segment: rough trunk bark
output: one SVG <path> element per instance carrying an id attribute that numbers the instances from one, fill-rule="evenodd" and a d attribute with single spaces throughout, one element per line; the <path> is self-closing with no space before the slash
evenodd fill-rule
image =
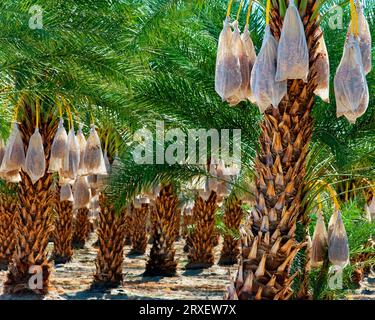
<path id="1" fill-rule="evenodd" d="M 2 194 L 0 197 L 0 269 L 6 269 L 15 249 L 15 244 L 14 227 L 15 229 L 14 221 L 14 217 L 18 209 L 17 198 L 9 195 Z"/>
<path id="2" fill-rule="evenodd" d="M 55 228 L 53 233 L 54 245 L 54 250 L 52 254 L 52 259 L 57 263 L 66 263 L 72 260 L 73 254 L 72 244 L 73 232 L 73 206 L 72 202 L 68 201 L 63 201 L 58 203 L 57 208 L 58 212 L 58 216 L 55 222 Z"/>
<path id="3" fill-rule="evenodd" d="M 244 213 L 241 207 L 242 201 L 235 197 L 233 199 L 229 199 L 226 204 L 224 216 L 224 222 L 226 227 L 230 230 L 236 233 L 239 233 L 239 229 L 241 222 Z M 220 265 L 232 265 L 237 263 L 240 252 L 240 238 L 235 236 L 231 234 L 225 234 L 223 245 L 219 262 Z"/>
<path id="4" fill-rule="evenodd" d="M 132 248 L 129 254 L 134 255 L 141 255 L 145 253 L 147 246 L 148 239 L 147 238 L 147 221 L 149 213 L 149 205 L 143 203 L 141 208 L 136 208 L 132 205 L 131 211 L 132 217 L 132 224 L 133 228 L 132 237 Z"/>
<path id="5" fill-rule="evenodd" d="M 174 241 L 178 241 L 180 237 L 180 233 L 181 215 L 181 210 L 180 208 L 176 208 L 176 212 L 173 217 L 174 221 L 173 237 Z"/>
<path id="6" fill-rule="evenodd" d="M 123 254 L 125 231 L 125 216 L 120 213 L 116 213 L 113 204 L 106 202 L 105 196 L 101 195 L 100 203 L 101 209 L 99 215 L 99 227 L 97 231 L 99 243 L 98 253 L 96 261 L 96 272 L 94 276 L 95 284 L 115 286 L 121 283 L 123 278 L 123 274 L 122 269 L 124 257 Z"/>
<path id="7" fill-rule="evenodd" d="M 22 171 L 21 176 L 22 180 L 19 184 L 18 193 L 19 205 L 19 209 L 15 211 L 14 219 L 15 233 L 15 252 L 9 265 L 7 279 L 4 285 L 4 292 L 9 294 L 26 293 L 46 294 L 48 292 L 50 272 L 50 265 L 47 260 L 46 249 L 50 235 L 53 229 L 52 207 L 55 203 L 54 193 L 51 189 L 52 181 L 52 175 L 47 173 L 34 184 L 32 182 L 28 175 Z M 40 124 L 39 131 L 43 139 L 44 150 L 46 157 L 46 168 L 48 168 L 51 144 L 55 133 L 57 129 L 57 121 L 50 115 Z M 30 106 L 25 104 L 23 109 L 24 113 L 23 120 L 19 126 L 26 150 L 31 135 L 34 133 L 35 115 Z"/>
<path id="8" fill-rule="evenodd" d="M 315 22 L 309 22 L 315 1 L 309 0 L 307 6 L 306 13 L 303 19 L 310 57 L 310 71 L 307 84 L 300 80 L 288 80 L 288 93 L 277 108 L 269 107 L 266 111 L 261 126 L 260 149 L 258 153 L 255 166 L 257 175 L 256 182 L 256 204 L 254 208 L 247 232 L 247 236 L 243 237 L 242 257 L 234 286 L 240 299 L 288 299 L 292 297 L 293 291 L 291 285 L 294 278 L 299 273 L 290 274 L 290 268 L 297 253 L 304 245 L 303 241 L 304 235 L 296 240 L 297 221 L 306 226 L 306 219 L 303 215 L 304 211 L 301 207 L 303 193 L 307 155 L 313 127 L 313 120 L 311 116 L 311 110 L 314 104 L 314 91 L 316 87 L 316 72 L 314 65 L 316 58 L 316 47 L 317 41 L 321 35 Z M 272 12 L 271 30 L 275 37 L 279 40 L 282 24 L 278 11 L 275 7 Z"/>
<path id="9" fill-rule="evenodd" d="M 172 276 L 176 274 L 177 263 L 174 259 L 175 253 L 174 244 L 176 237 L 176 221 L 179 216 L 178 205 L 178 198 L 173 189 L 172 185 L 167 185 L 161 189 L 160 193 L 155 202 L 154 219 L 154 224 L 152 228 L 153 245 L 152 246 L 149 259 L 146 266 L 145 276 Z"/>
<path id="10" fill-rule="evenodd" d="M 83 248 L 89 236 L 90 231 L 89 210 L 88 208 L 81 208 L 77 210 L 77 212 L 76 217 L 74 223 L 74 228 L 73 239 L 72 243 L 74 248 L 79 249 Z"/>
<path id="11" fill-rule="evenodd" d="M 188 263 L 185 268 L 188 269 L 194 269 L 209 268 L 214 264 L 213 243 L 212 238 L 215 228 L 215 212 L 217 208 L 216 199 L 217 195 L 213 190 L 206 202 L 199 196 L 196 201 L 193 211 L 194 230 L 189 237 L 188 245 L 189 243 Z"/>
<path id="12" fill-rule="evenodd" d="M 130 213 L 127 209 L 123 209 L 125 216 L 125 237 L 124 244 L 127 245 L 131 245 L 132 231 L 132 217 Z"/>

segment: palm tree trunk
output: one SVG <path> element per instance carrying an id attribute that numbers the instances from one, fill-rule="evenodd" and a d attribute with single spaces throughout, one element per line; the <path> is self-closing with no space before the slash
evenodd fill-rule
<path id="1" fill-rule="evenodd" d="M 145 253 L 147 246 L 148 239 L 147 238 L 147 221 L 149 213 L 149 205 L 143 203 L 141 208 L 136 208 L 132 205 L 131 209 L 132 219 L 132 238 L 131 240 L 132 244 L 132 248 L 129 254 L 134 255 L 141 255 Z"/>
<path id="2" fill-rule="evenodd" d="M 214 263 L 213 244 L 212 238 L 215 228 L 215 212 L 217 208 L 217 204 L 216 200 L 217 196 L 216 192 L 212 191 L 206 202 L 199 195 L 196 201 L 193 211 L 193 215 L 194 229 L 188 242 L 189 244 L 188 263 L 185 268 L 188 269 L 198 269 L 211 267 Z"/>
<path id="3" fill-rule="evenodd" d="M 219 245 L 220 239 L 220 234 L 216 229 L 215 227 L 213 234 L 212 235 L 212 246 L 215 247 Z"/>
<path id="4" fill-rule="evenodd" d="M 77 210 L 77 212 L 76 217 L 74 223 L 73 243 L 73 247 L 79 249 L 83 248 L 89 236 L 90 231 L 89 210 L 88 208 L 81 208 Z"/>
<path id="5" fill-rule="evenodd" d="M 176 274 L 176 270 L 177 264 L 174 258 L 175 255 L 174 242 L 176 238 L 177 221 L 179 222 L 176 217 L 179 218 L 178 199 L 173 189 L 172 185 L 167 185 L 161 189 L 160 193 L 155 203 L 153 233 L 152 231 L 153 243 L 148 261 L 146 267 L 145 276 L 172 276 Z"/>
<path id="6" fill-rule="evenodd" d="M 130 213 L 127 209 L 122 209 L 124 210 L 123 214 L 125 214 L 125 239 L 124 241 L 125 245 L 131 245 L 132 231 L 132 217 Z"/>
<path id="7" fill-rule="evenodd" d="M 50 264 L 48 263 L 46 249 L 50 235 L 53 230 L 52 208 L 56 201 L 54 192 L 51 190 L 52 180 L 52 175 L 47 173 L 34 184 L 26 173 L 21 170 L 21 176 L 22 180 L 19 184 L 18 192 L 19 208 L 14 213 L 15 241 L 15 252 L 9 265 L 7 277 L 4 287 L 4 292 L 11 294 L 27 292 L 39 294 L 46 294 L 48 291 L 50 272 Z M 50 151 L 54 135 L 57 129 L 57 123 L 50 114 L 40 125 L 39 131 L 43 139 L 44 150 L 46 157 L 46 168 L 48 168 Z M 25 105 L 24 110 L 25 114 L 24 119 L 20 125 L 20 129 L 25 147 L 26 149 L 30 138 L 34 131 L 34 115 L 29 105 Z"/>
<path id="8" fill-rule="evenodd" d="M 99 227 L 97 231 L 99 243 L 98 253 L 96 261 L 96 272 L 94 276 L 95 284 L 113 285 L 117 285 L 121 283 L 123 278 L 123 274 L 122 269 L 124 257 L 123 254 L 125 231 L 125 215 L 116 213 L 113 204 L 107 203 L 104 195 L 100 195 L 100 203 L 101 209 L 99 215 Z"/>
<path id="9" fill-rule="evenodd" d="M 234 231 L 238 233 L 242 218 L 244 213 L 241 207 L 242 201 L 235 197 L 227 200 L 224 216 L 224 222 L 226 226 L 229 230 Z M 240 253 L 240 239 L 235 237 L 231 234 L 225 234 L 223 245 L 219 262 L 220 265 L 232 265 L 238 262 L 238 258 Z"/>
<path id="10" fill-rule="evenodd" d="M 282 300 L 291 298 L 293 294 L 291 287 L 292 281 L 298 273 L 290 274 L 290 268 L 297 253 L 304 245 L 303 241 L 305 235 L 296 240 L 297 221 L 305 225 L 304 208 L 300 207 L 302 201 L 308 149 L 313 127 L 313 120 L 311 116 L 311 110 L 314 104 L 314 91 L 316 87 L 316 72 L 314 65 L 316 58 L 316 43 L 320 36 L 316 22 L 309 22 L 313 6 L 316 1 L 310 0 L 307 5 L 306 13 L 303 19 L 310 57 L 310 72 L 308 82 L 304 84 L 302 80 L 288 80 L 288 93 L 277 108 L 269 107 L 266 111 L 261 126 L 260 148 L 256 161 L 256 202 L 247 232 L 247 236 L 243 238 L 242 259 L 235 284 L 236 292 L 240 299 L 278 299 Z M 279 39 L 282 23 L 278 11 L 275 7 L 272 12 L 271 30 L 275 37 Z"/>
<path id="11" fill-rule="evenodd" d="M 57 208 L 58 212 L 58 217 L 55 223 L 55 229 L 53 233 L 54 243 L 54 250 L 52 256 L 53 260 L 57 263 L 65 263 L 71 261 L 73 254 L 72 246 L 73 230 L 73 206 L 72 202 L 68 201 L 63 201 L 58 204 Z"/>
<path id="12" fill-rule="evenodd" d="M 15 212 L 17 210 L 17 198 L 7 195 L 3 194 L 0 197 L 0 269 L 7 268 L 9 262 L 13 254 L 15 249 L 14 224 L 14 219 L 13 219 Z"/>
<path id="13" fill-rule="evenodd" d="M 174 241 L 178 241 L 180 237 L 180 233 L 181 215 L 181 208 L 177 207 L 176 210 L 176 212 L 173 217 L 174 221 L 173 237 Z"/>

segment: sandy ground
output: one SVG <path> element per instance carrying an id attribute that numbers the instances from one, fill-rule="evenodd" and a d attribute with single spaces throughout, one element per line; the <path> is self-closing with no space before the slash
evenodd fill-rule
<path id="1" fill-rule="evenodd" d="M 75 250 L 73 261 L 64 265 L 55 265 L 52 273 L 50 293 L 44 299 L 164 299 L 222 299 L 225 289 L 229 282 L 228 273 L 229 268 L 233 275 L 237 267 L 221 267 L 217 265 L 205 270 L 184 270 L 184 266 L 187 262 L 187 255 L 183 252 L 184 240 L 176 241 L 176 256 L 178 263 L 178 275 L 174 277 L 142 277 L 145 267 L 148 253 L 150 249 L 150 244 L 145 255 L 129 257 L 127 255 L 130 250 L 130 246 L 125 246 L 125 258 L 123 267 L 124 277 L 124 283 L 120 287 L 104 291 L 103 289 L 97 290 L 90 288 L 95 270 L 96 248 L 91 245 L 97 240 L 95 234 L 91 234 L 90 240 L 83 249 Z M 2 284 L 5 279 L 6 271 L 0 271 L 0 299 L 16 299 L 12 297 L 2 294 Z M 220 258 L 220 245 L 215 248 L 216 258 L 216 262 Z M 34 297 L 28 296 L 17 297 L 17 299 L 31 299 Z M 53 244 L 50 244 L 48 251 L 52 251 Z"/>
<path id="2" fill-rule="evenodd" d="M 150 248 L 150 244 L 145 255 L 129 257 L 127 255 L 130 250 L 130 246 L 125 246 L 125 258 L 123 268 L 125 277 L 122 286 L 107 291 L 90 288 L 95 268 L 96 248 L 91 245 L 97 240 L 94 232 L 85 247 L 75 251 L 73 261 L 64 265 L 55 265 L 52 273 L 50 293 L 44 299 L 48 300 L 99 299 L 202 299 L 222 299 L 225 289 L 229 282 L 228 269 L 234 275 L 237 267 L 221 267 L 217 265 L 205 270 L 183 270 L 187 260 L 187 255 L 183 252 L 184 240 L 176 241 L 176 258 L 178 262 L 178 275 L 174 277 L 142 277 Z M 347 297 L 351 300 L 365 299 L 370 300 L 375 300 L 375 274 L 371 273 L 361 284 L 361 288 Z M 2 294 L 2 284 L 5 279 L 6 271 L 0 271 L 0 300 L 7 299 L 35 299 L 35 296 L 23 296 L 15 297 Z M 219 258 L 221 245 L 215 247 L 216 262 Z M 51 242 L 48 250 L 52 251 L 53 246 Z"/>
<path id="3" fill-rule="evenodd" d="M 349 295 L 348 298 L 350 300 L 375 300 L 375 270 L 373 270 L 361 283 L 361 285 L 359 289 L 354 292 L 355 293 Z"/>

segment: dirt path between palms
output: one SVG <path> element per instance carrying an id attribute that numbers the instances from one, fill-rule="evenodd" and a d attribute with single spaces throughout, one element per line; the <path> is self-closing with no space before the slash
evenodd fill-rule
<path id="1" fill-rule="evenodd" d="M 130 250 L 130 246 L 125 246 L 125 258 L 123 266 L 124 274 L 124 282 L 122 286 L 108 290 L 90 288 L 95 270 L 96 248 L 92 245 L 96 241 L 96 237 L 93 233 L 84 249 L 75 250 L 73 261 L 64 265 L 55 265 L 52 273 L 50 293 L 44 299 L 95 299 L 221 299 L 229 282 L 228 273 L 229 268 L 234 275 L 236 267 L 222 267 L 217 265 L 205 270 L 184 270 L 184 266 L 187 262 L 187 254 L 183 252 L 184 240 L 176 241 L 176 258 L 178 262 L 178 275 L 174 277 L 142 277 L 150 248 L 149 244 L 145 255 L 134 257 L 126 256 Z M 6 271 L 0 271 L 0 299 L 30 299 L 34 297 L 28 296 L 13 297 L 2 294 L 2 284 L 5 279 Z M 216 262 L 219 258 L 221 245 L 215 248 Z M 52 251 L 53 244 L 49 245 L 49 251 Z"/>
<path id="2" fill-rule="evenodd" d="M 52 273 L 50 293 L 44 299 L 48 300 L 55 299 L 61 300 L 111 299 L 175 299 L 181 300 L 188 299 L 222 299 L 229 281 L 228 270 L 234 275 L 236 271 L 236 266 L 224 267 L 216 265 L 206 270 L 183 270 L 187 260 L 187 254 L 183 252 L 184 240 L 176 241 L 176 259 L 178 263 L 178 275 L 174 277 L 142 277 L 144 271 L 150 246 L 149 244 L 145 255 L 134 257 L 126 256 L 130 250 L 130 246 L 125 246 L 125 258 L 123 268 L 125 277 L 122 286 L 107 290 L 90 288 L 95 270 L 96 249 L 93 245 L 97 238 L 93 233 L 84 249 L 75 250 L 73 261 L 64 265 L 55 265 Z M 361 288 L 347 297 L 351 300 L 363 299 L 368 300 L 375 300 L 375 274 L 370 274 L 361 284 Z M 35 296 L 20 296 L 16 297 L 2 294 L 3 283 L 6 275 L 6 271 L 0 271 L 0 300 L 9 299 L 35 299 Z M 219 260 L 221 245 L 215 247 L 215 260 Z M 51 242 L 48 250 L 52 251 L 53 246 Z"/>

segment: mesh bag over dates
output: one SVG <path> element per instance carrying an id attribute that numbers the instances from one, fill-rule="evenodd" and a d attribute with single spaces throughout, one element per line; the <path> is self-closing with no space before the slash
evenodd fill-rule
<path id="1" fill-rule="evenodd" d="M 36 128 L 34 134 L 30 138 L 25 161 L 25 171 L 29 176 L 33 184 L 39 180 L 45 174 L 46 166 L 45 156 L 42 138 L 39 132 L 39 128 Z"/>
<path id="2" fill-rule="evenodd" d="M 243 92 L 244 97 L 254 103 L 255 103 L 255 99 L 252 95 L 250 84 L 250 77 L 256 58 L 256 53 L 254 45 L 250 36 L 249 27 L 247 23 L 241 36 L 241 38 L 243 45 L 247 58 L 247 68 L 249 72 L 249 84 L 247 88 Z"/>
<path id="3" fill-rule="evenodd" d="M 323 34 L 318 42 L 317 52 L 317 56 L 315 64 L 315 67 L 317 71 L 317 81 L 318 85 L 314 92 L 314 94 L 320 97 L 324 102 L 329 103 L 329 87 L 330 73 L 329 58 L 324 38 Z"/>
<path id="4" fill-rule="evenodd" d="M 287 92 L 287 81 L 278 82 L 275 79 L 277 64 L 277 42 L 270 32 L 270 27 L 267 26 L 261 49 L 258 55 L 252 70 L 251 79 L 251 89 L 255 100 L 261 112 L 263 112 L 270 106 L 277 108 L 282 99 Z"/>
<path id="5" fill-rule="evenodd" d="M 358 40 L 350 34 L 348 41 L 345 44 L 343 55 L 335 75 L 334 82 L 334 89 L 335 93 L 337 110 L 336 111 L 337 117 L 344 115 L 351 123 L 355 123 L 356 119 L 365 113 L 367 109 L 369 101 L 369 92 L 363 68 L 361 55 Z"/>
<path id="6" fill-rule="evenodd" d="M 328 256 L 331 263 L 336 266 L 343 267 L 349 262 L 349 249 L 348 240 L 345 228 L 341 216 L 341 212 L 337 212 L 336 220 L 333 225 L 333 229 L 331 235 L 330 233 L 328 248 Z"/>
<path id="7" fill-rule="evenodd" d="M 102 151 L 100 139 L 95 129 L 94 125 L 91 126 L 90 134 L 87 140 L 85 152 L 84 157 L 84 163 L 87 174 L 92 175 L 106 175 L 107 171 L 105 165 Z"/>
<path id="8" fill-rule="evenodd" d="M 11 172 L 14 173 L 20 171 L 25 165 L 25 157 L 24 146 L 20 132 L 16 123 L 13 126 L 11 133 L 6 145 L 3 159 L 1 164 L 0 171 L 2 173 L 7 173 Z"/>
<path id="9" fill-rule="evenodd" d="M 322 213 L 319 210 L 317 222 L 315 228 L 312 242 L 311 253 L 311 263 L 312 267 L 316 267 L 321 265 L 323 262 L 325 258 L 328 246 L 327 242 L 328 238 L 327 232 Z"/>
<path id="10" fill-rule="evenodd" d="M 304 27 L 299 12 L 294 3 L 294 0 L 290 0 L 288 8 L 285 15 L 278 48 L 277 65 L 276 81 L 281 81 L 289 79 L 303 79 L 306 83 L 309 71 L 309 56 Z"/>
<path id="11" fill-rule="evenodd" d="M 51 172 L 59 172 L 62 168 L 62 162 L 65 155 L 66 149 L 67 151 L 68 136 L 65 129 L 63 125 L 63 119 L 60 119 L 57 131 L 54 138 L 51 148 L 51 154 L 50 158 L 48 171 Z"/>
<path id="12" fill-rule="evenodd" d="M 233 44 L 233 36 L 230 25 L 230 18 L 228 17 L 224 22 L 224 26 L 219 37 L 218 49 L 216 62 L 215 79 L 215 90 L 219 95 L 222 99 L 222 101 L 231 101 L 238 95 L 239 91 L 242 81 L 240 65 L 240 62 L 238 58 L 234 53 L 232 48 Z"/>
<path id="13" fill-rule="evenodd" d="M 371 71 L 372 67 L 371 43 L 372 43 L 370 28 L 365 16 L 364 15 L 363 10 L 359 2 L 356 0 L 356 10 L 358 17 L 358 28 L 359 46 L 361 54 L 364 72 L 366 75 Z M 348 32 L 348 36 L 350 35 L 350 31 L 352 27 L 352 21 L 349 26 Z"/>

